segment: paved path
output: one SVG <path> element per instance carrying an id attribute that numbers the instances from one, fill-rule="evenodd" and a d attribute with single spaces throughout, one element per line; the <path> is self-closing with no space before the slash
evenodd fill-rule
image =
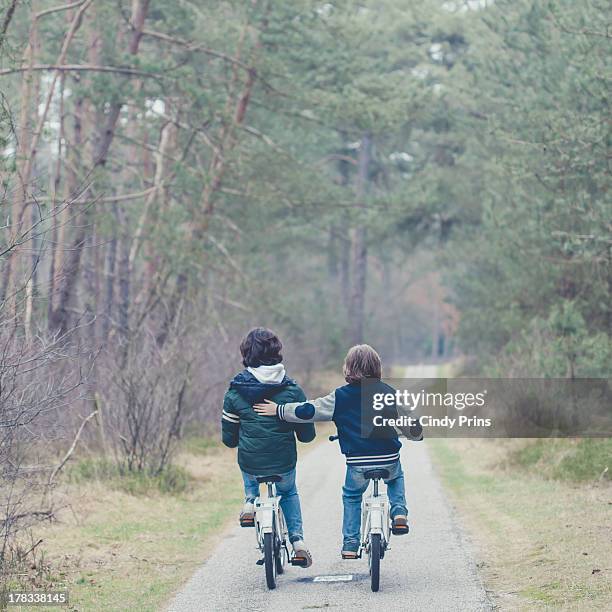
<path id="1" fill-rule="evenodd" d="M 492 609 L 476 573 L 475 565 L 438 481 L 433 472 L 425 443 L 404 443 L 402 458 L 407 484 L 407 497 L 410 513 L 411 533 L 407 536 L 392 538 L 390 550 L 381 564 L 381 587 L 378 593 L 371 593 L 366 559 L 347 561 L 340 560 L 341 526 L 341 488 L 344 472 L 344 462 L 336 445 L 325 441 L 304 456 L 297 469 L 307 540 L 314 557 L 313 567 L 306 569 L 290 567 L 279 579 L 275 592 L 266 590 L 263 568 L 254 564 L 258 557 L 252 530 L 231 527 L 218 548 L 171 603 L 169 610 L 179 612 L 253 611 L 280 612 L 327 609 L 335 611 L 380 610 L 385 612 L 406 611 L 471 611 Z M 312 582 L 315 576 L 353 574 L 353 582 Z"/>

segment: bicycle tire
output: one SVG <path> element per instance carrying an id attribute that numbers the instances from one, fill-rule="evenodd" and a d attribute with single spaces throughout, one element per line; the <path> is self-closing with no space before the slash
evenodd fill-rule
<path id="1" fill-rule="evenodd" d="M 264 561 L 266 581 L 267 587 L 272 590 L 276 588 L 276 564 L 274 546 L 274 533 L 264 533 Z"/>
<path id="2" fill-rule="evenodd" d="M 371 534 L 370 539 L 369 555 L 371 582 L 371 590 L 376 593 L 379 589 L 380 579 L 380 575 L 381 545 L 381 534 Z"/>
<path id="3" fill-rule="evenodd" d="M 279 538 L 276 538 L 275 543 L 275 552 L 276 574 L 280 575 L 284 573 L 284 560 L 285 552 L 283 548 L 282 544 Z"/>
<path id="4" fill-rule="evenodd" d="M 278 576 L 284 573 L 285 569 L 284 567 L 287 560 L 287 554 L 285 549 L 283 545 L 282 539 L 277 535 L 275 539 L 276 563 L 276 572 Z M 281 536 L 287 537 L 286 532 L 286 528 L 283 513 L 282 515 L 282 510 L 279 510 L 279 521 L 281 533 Z"/>

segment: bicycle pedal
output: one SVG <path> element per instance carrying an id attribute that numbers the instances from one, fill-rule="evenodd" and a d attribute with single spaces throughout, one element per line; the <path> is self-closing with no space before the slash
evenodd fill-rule
<path id="1" fill-rule="evenodd" d="M 345 560 L 354 560 L 361 559 L 361 553 L 357 553 L 357 555 L 353 557 L 354 556 L 346 556 L 342 555 L 342 559 Z"/>
<path id="2" fill-rule="evenodd" d="M 397 536 L 406 535 L 409 533 L 409 527 L 407 526 L 404 528 L 399 529 L 395 527 L 391 529 L 392 534 Z"/>
<path id="3" fill-rule="evenodd" d="M 292 566 L 306 567 L 308 562 L 306 558 L 302 557 L 293 557 L 290 562 Z"/>
<path id="4" fill-rule="evenodd" d="M 258 560 L 257 559 L 256 564 L 260 566 L 265 564 L 265 559 L 263 558 Z"/>

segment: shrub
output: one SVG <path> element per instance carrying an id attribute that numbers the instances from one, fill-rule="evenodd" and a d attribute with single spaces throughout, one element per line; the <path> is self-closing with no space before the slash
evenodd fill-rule
<path id="1" fill-rule="evenodd" d="M 159 473 L 144 471 L 130 471 L 108 460 L 95 458 L 88 458 L 74 464 L 67 474 L 68 482 L 77 483 L 95 481 L 104 482 L 114 488 L 136 496 L 148 495 L 156 492 L 171 495 L 180 494 L 188 490 L 192 479 L 188 472 L 180 466 L 168 465 Z"/>
<path id="2" fill-rule="evenodd" d="M 512 453 L 510 459 L 511 463 L 549 478 L 566 481 L 579 482 L 594 481 L 599 479 L 612 480 L 612 439 L 607 439 L 585 438 L 586 439 L 540 439 L 530 442 L 524 447 Z"/>

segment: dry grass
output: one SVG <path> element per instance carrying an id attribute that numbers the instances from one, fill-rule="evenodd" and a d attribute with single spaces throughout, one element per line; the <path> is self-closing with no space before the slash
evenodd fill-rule
<path id="1" fill-rule="evenodd" d="M 437 466 L 457 508 L 477 547 L 480 568 L 486 584 L 500 608 L 506 610 L 548 609 L 553 610 L 612 610 L 612 487 L 609 482 L 595 480 L 588 484 L 575 484 L 543 478 L 539 470 L 518 469 L 507 459 L 528 443 L 519 440 L 434 440 L 429 443 Z"/>
<path id="2" fill-rule="evenodd" d="M 142 488 L 143 494 L 132 494 L 118 481 L 77 478 L 57 493 L 58 511 L 55 523 L 36 529 L 36 537 L 44 540 L 37 550 L 36 567 L 30 566 L 29 588 L 69 589 L 70 609 L 77 611 L 121 610 L 140 611 L 159 610 L 213 551 L 227 527 L 237 515 L 243 500 L 242 481 L 233 449 L 227 449 L 214 440 L 193 437 L 185 442 L 185 449 L 176 462 L 189 476 L 189 485 L 186 491 L 177 494 L 161 493 L 154 488 Z M 318 440 L 325 441 L 329 427 L 318 428 Z M 315 445 L 298 445 L 301 455 Z"/>
<path id="3" fill-rule="evenodd" d="M 149 492 L 145 495 L 132 495 L 101 481 L 80 482 L 65 487 L 58 502 L 65 505 L 58 513 L 56 522 L 37 531 L 37 536 L 43 539 L 44 558 L 38 561 L 45 565 L 47 582 L 59 588 L 63 585 L 70 591 L 71 610 L 157 610 L 201 563 L 221 535 L 228 519 L 237 512 L 242 501 L 242 489 L 240 475 L 235 462 L 235 452 L 215 445 L 207 453 L 182 455 L 179 462 L 191 476 L 189 490 L 178 495 Z"/>

